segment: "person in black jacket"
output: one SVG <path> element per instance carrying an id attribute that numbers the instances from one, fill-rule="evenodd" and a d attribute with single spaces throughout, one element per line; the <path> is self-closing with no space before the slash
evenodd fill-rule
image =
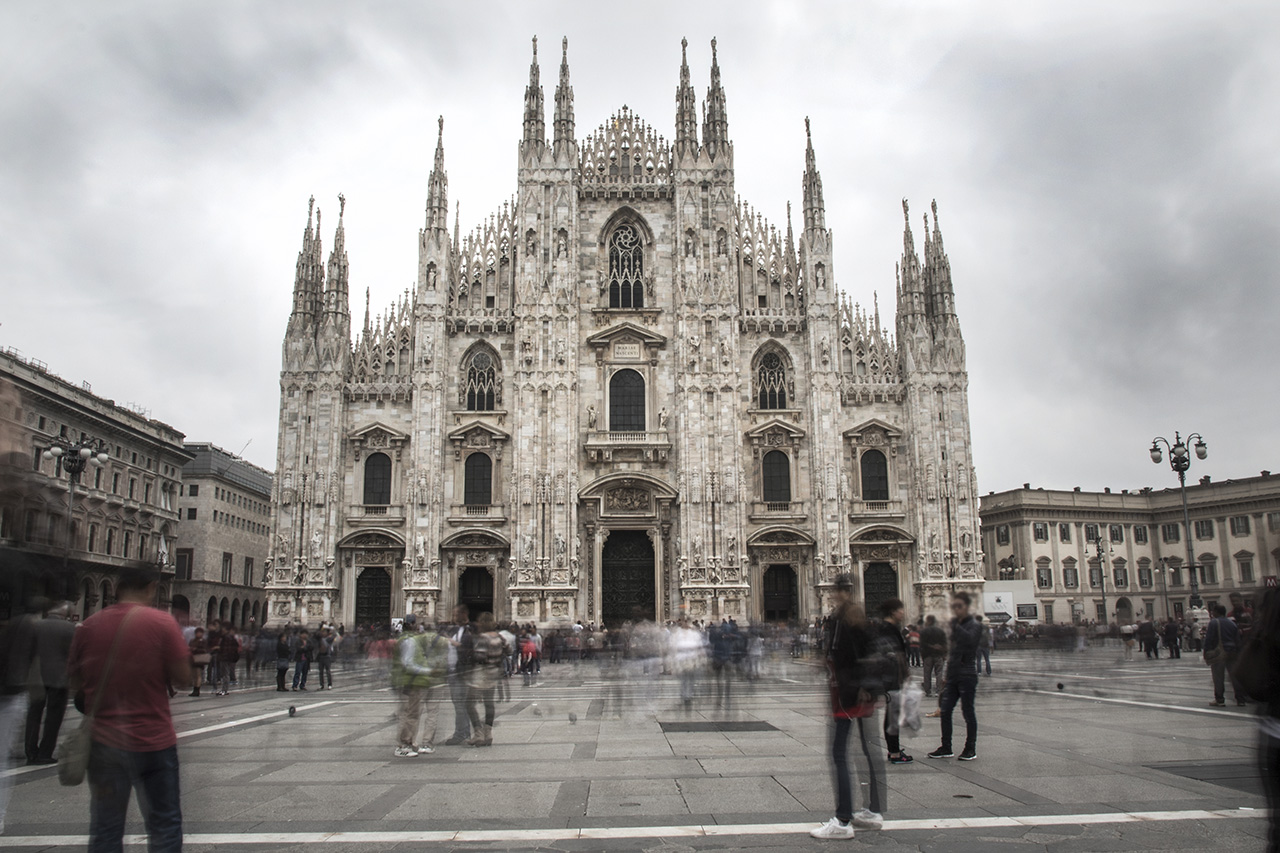
<path id="1" fill-rule="evenodd" d="M 291 649 L 287 630 L 282 628 L 277 638 L 276 649 L 277 681 L 277 692 L 289 692 L 286 681 L 290 665 Z"/>
<path id="2" fill-rule="evenodd" d="M 1259 701 L 1257 717 L 1259 729 L 1258 764 L 1269 811 L 1269 832 L 1267 853 L 1280 853 L 1280 594 L 1274 589 L 1269 589 L 1255 618 L 1251 632 L 1250 644 L 1257 644 L 1249 662 L 1258 667 L 1249 680 L 1252 696 Z"/>
<path id="3" fill-rule="evenodd" d="M 968 761 L 976 759 L 977 720 L 974 705 L 977 685 L 976 658 L 982 627 L 970 613 L 971 599 L 968 593 L 961 591 L 953 594 L 950 606 L 953 614 L 950 647 L 946 670 L 946 682 L 940 697 L 941 725 L 941 747 L 928 754 L 929 758 L 939 759 L 953 757 L 952 744 L 952 714 L 958 701 L 966 724 L 966 743 L 958 759 Z"/>
<path id="4" fill-rule="evenodd" d="M 1225 606 L 1216 604 L 1213 608 L 1213 616 L 1204 635 L 1204 654 L 1210 663 L 1214 694 L 1214 700 L 1208 704 L 1212 706 L 1225 706 L 1225 677 L 1230 677 L 1234 697 L 1238 706 L 1246 706 L 1246 700 L 1240 683 L 1234 672 L 1237 655 L 1242 645 L 1241 633 L 1235 623 L 1228 618 Z M 1224 653 L 1212 661 L 1208 657 L 1217 652 L 1220 646 Z"/>
<path id="5" fill-rule="evenodd" d="M 900 690 L 909 673 L 907 661 L 907 650 L 902 627 L 905 620 L 905 608 L 902 601 L 896 598 L 883 601 L 878 608 L 882 619 L 876 624 L 879 649 L 883 659 L 883 687 L 886 693 Z M 913 757 L 901 750 L 897 721 L 890 718 L 897 710 L 886 700 L 884 719 L 884 734 L 890 764 L 905 764 L 913 762 Z"/>
<path id="6" fill-rule="evenodd" d="M 834 598 L 836 606 L 825 625 L 825 642 L 834 727 L 831 752 L 836 790 L 836 812 L 834 817 L 810 833 L 813 837 L 823 839 L 846 839 L 854 837 L 854 826 L 877 829 L 883 825 L 885 778 L 879 749 L 871 746 L 867 721 L 873 715 L 876 700 L 884 691 L 872 629 L 867 624 L 863 609 L 852 602 L 853 577 L 846 573 L 838 576 L 835 582 Z M 855 723 L 868 770 L 867 807 L 853 813 L 853 789 L 848 758 L 848 741 Z"/>

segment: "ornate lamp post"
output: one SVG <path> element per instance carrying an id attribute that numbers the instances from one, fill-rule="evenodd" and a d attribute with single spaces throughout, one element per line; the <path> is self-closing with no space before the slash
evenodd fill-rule
<path id="1" fill-rule="evenodd" d="M 1099 585 L 1102 605 L 1104 636 L 1109 633 L 1110 615 L 1107 609 L 1105 588 L 1108 571 L 1110 554 L 1109 525 L 1099 523 L 1099 536 L 1095 543 L 1097 556 L 1099 563 Z"/>
<path id="2" fill-rule="evenodd" d="M 49 447 L 41 454 L 45 460 L 56 460 L 55 477 L 58 471 L 66 471 L 68 475 L 68 516 L 67 537 L 63 560 L 64 583 L 69 570 L 69 557 L 73 546 L 74 502 L 75 490 L 86 467 L 91 465 L 95 467 L 105 464 L 110 458 L 106 450 L 106 443 L 100 440 L 83 438 L 75 442 L 59 437 L 51 439 Z"/>
<path id="3" fill-rule="evenodd" d="M 1178 474 L 1183 504 L 1187 564 L 1190 574 L 1191 585 L 1190 604 L 1191 608 L 1200 608 L 1203 603 L 1199 593 L 1198 572 L 1194 559 L 1192 536 L 1186 492 L 1186 473 L 1190 466 L 1191 462 L 1189 445 L 1193 446 L 1196 457 L 1203 461 L 1207 456 L 1207 444 L 1199 433 L 1190 434 L 1185 440 L 1176 432 L 1173 444 L 1163 437 L 1155 437 L 1149 451 L 1153 463 L 1158 464 L 1163 460 L 1161 445 L 1169 452 L 1169 462 L 1172 469 Z"/>

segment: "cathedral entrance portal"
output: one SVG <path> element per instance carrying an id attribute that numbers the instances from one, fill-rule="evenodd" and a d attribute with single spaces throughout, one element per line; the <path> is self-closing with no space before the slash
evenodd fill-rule
<path id="1" fill-rule="evenodd" d="M 764 573 L 762 580 L 762 602 L 763 616 L 766 621 L 789 622 L 798 617 L 798 582 L 796 573 L 790 565 L 775 564 L 768 567 Z"/>
<path id="2" fill-rule="evenodd" d="M 604 627 L 616 628 L 626 621 L 652 620 L 656 618 L 655 553 L 650 537 L 644 530 L 613 530 L 604 544 L 601 557 L 601 616 Z"/>
<path id="3" fill-rule="evenodd" d="M 473 621 L 483 612 L 494 613 L 494 579 L 486 568 L 473 566 L 465 569 L 459 579 L 459 603 L 468 607 L 469 618 Z"/>
<path id="4" fill-rule="evenodd" d="M 391 576 L 385 569 L 377 567 L 366 567 L 360 573 L 356 583 L 355 622 L 357 626 L 373 625 L 378 626 L 388 625 L 391 617 Z"/>
<path id="5" fill-rule="evenodd" d="M 888 562 L 874 562 L 866 566 L 863 580 L 864 606 L 869 619 L 879 619 L 878 608 L 882 602 L 899 597 L 897 571 Z"/>

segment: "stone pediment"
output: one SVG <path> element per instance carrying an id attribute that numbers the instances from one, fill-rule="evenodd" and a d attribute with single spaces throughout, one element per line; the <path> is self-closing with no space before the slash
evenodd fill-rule
<path id="1" fill-rule="evenodd" d="M 365 452 L 394 451 L 397 461 L 409 437 L 407 434 L 380 422 L 374 422 L 350 433 L 347 438 L 352 442 L 355 458 L 357 462 Z"/>
<path id="2" fill-rule="evenodd" d="M 462 450 L 486 450 L 494 449 L 500 459 L 503 445 L 511 439 L 507 432 L 481 420 L 475 419 L 462 424 L 447 434 L 455 449 L 455 456 L 460 457 Z"/>
<path id="3" fill-rule="evenodd" d="M 873 446 L 888 444 L 902 436 L 901 431 L 889 423 L 877 418 L 871 418 L 846 431 L 842 434 L 845 439 L 856 445 Z"/>
<path id="4" fill-rule="evenodd" d="M 634 339 L 643 346 L 656 347 L 664 347 L 667 339 L 663 336 L 633 322 L 624 321 L 592 335 L 587 338 L 587 344 L 598 347 L 606 347 L 618 340 L 629 337 Z"/>
<path id="5" fill-rule="evenodd" d="M 759 530 L 748 538 L 747 545 L 752 546 L 800 545 L 807 546 L 812 546 L 816 544 L 814 539 L 807 533 L 799 528 L 779 526 L 774 526 Z"/>
<path id="6" fill-rule="evenodd" d="M 758 444 L 780 446 L 786 444 L 795 444 L 805 437 L 806 433 L 803 429 L 794 424 L 780 418 L 773 418 L 745 432 L 747 438 Z"/>

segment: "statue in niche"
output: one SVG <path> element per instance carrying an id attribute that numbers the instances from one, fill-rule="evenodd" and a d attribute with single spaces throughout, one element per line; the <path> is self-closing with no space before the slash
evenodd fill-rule
<path id="1" fill-rule="evenodd" d="M 731 558 L 733 552 L 736 551 L 737 543 L 737 539 L 735 533 L 729 533 L 726 539 L 726 552 Z"/>
<path id="2" fill-rule="evenodd" d="M 319 531 L 315 531 L 311 538 L 311 551 L 312 557 L 315 562 L 319 563 L 321 555 L 323 537 Z"/>
<path id="3" fill-rule="evenodd" d="M 438 558 L 430 561 L 427 577 L 427 584 L 431 587 L 439 584 L 441 562 Z"/>
<path id="4" fill-rule="evenodd" d="M 331 587 L 334 585 L 334 569 L 335 561 L 333 557 L 330 557 L 325 559 L 325 585 Z"/>
<path id="5" fill-rule="evenodd" d="M 588 406 L 587 413 L 588 425 L 589 429 L 593 430 L 597 429 L 598 413 L 596 408 L 593 404 Z"/>
<path id="6" fill-rule="evenodd" d="M 692 552 L 693 562 L 695 566 L 702 566 L 703 562 L 702 541 L 700 536 L 695 536 L 692 545 Z"/>
<path id="7" fill-rule="evenodd" d="M 518 565 L 515 559 L 509 559 L 508 564 L 509 565 L 507 583 L 508 587 L 513 587 L 517 584 L 519 573 Z"/>
<path id="8" fill-rule="evenodd" d="M 295 565 L 294 575 L 292 580 L 293 586 L 301 586 L 305 584 L 306 561 L 301 558 L 297 558 Z"/>
<path id="9" fill-rule="evenodd" d="M 579 582 L 580 568 L 580 563 L 579 558 L 575 556 L 570 559 L 570 565 L 569 580 L 570 584 L 577 586 Z"/>
<path id="10" fill-rule="evenodd" d="M 821 339 L 820 346 L 821 344 L 821 356 L 823 363 L 829 363 L 831 358 L 831 351 L 828 337 L 825 334 Z"/>
<path id="11" fill-rule="evenodd" d="M 556 557 L 562 559 L 565 555 L 567 547 L 566 541 L 562 534 L 557 532 L 554 539 L 554 546 Z"/>
<path id="12" fill-rule="evenodd" d="M 816 287 L 819 289 L 824 289 L 826 284 L 825 269 L 820 263 L 815 270 L 815 275 Z"/>
<path id="13" fill-rule="evenodd" d="M 274 561 L 270 556 L 264 560 L 263 567 L 263 572 L 262 585 L 265 586 L 271 581 L 272 571 L 274 565 Z"/>
<path id="14" fill-rule="evenodd" d="M 287 534 L 282 533 L 278 535 L 278 557 L 283 560 L 287 560 L 291 555 L 290 539 Z"/>
<path id="15" fill-rule="evenodd" d="M 658 425 L 660 431 L 665 431 L 667 428 L 669 415 L 667 410 L 664 406 L 659 412 L 658 417 Z"/>
<path id="16" fill-rule="evenodd" d="M 426 557 L 426 543 L 425 536 L 420 533 L 416 536 L 415 548 L 415 552 L 418 565 L 424 565 Z"/>
<path id="17" fill-rule="evenodd" d="M 531 231 L 527 234 L 525 250 L 526 248 L 526 256 L 531 257 L 535 255 L 536 251 L 536 238 L 533 232 Z"/>
<path id="18" fill-rule="evenodd" d="M 679 580 L 682 585 L 688 584 L 689 580 L 689 572 L 687 560 L 684 556 L 679 556 L 676 561 Z"/>
<path id="19" fill-rule="evenodd" d="M 721 256 L 727 255 L 727 236 L 724 230 L 720 230 L 717 236 L 717 254 Z"/>
<path id="20" fill-rule="evenodd" d="M 558 236 L 556 244 L 556 259 L 564 258 L 567 254 L 567 238 L 565 232 L 561 231 Z"/>
<path id="21" fill-rule="evenodd" d="M 533 562 L 534 544 L 533 539 L 531 535 L 525 533 L 524 540 L 524 560 L 529 563 Z"/>

